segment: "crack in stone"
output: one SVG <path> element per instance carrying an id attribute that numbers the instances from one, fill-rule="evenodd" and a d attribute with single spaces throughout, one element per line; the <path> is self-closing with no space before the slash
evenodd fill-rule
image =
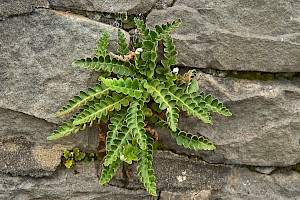
<path id="1" fill-rule="evenodd" d="M 210 64 L 209 63 L 208 68 L 200 68 L 188 66 L 173 66 L 175 67 L 179 67 L 182 71 L 183 74 L 189 70 L 195 70 L 198 72 L 200 72 L 214 76 L 224 78 L 234 78 L 252 80 L 265 80 L 263 81 L 270 80 L 276 80 L 281 78 L 285 79 L 292 80 L 295 78 L 300 78 L 300 72 L 273 72 L 253 71 L 247 71 L 227 70 L 223 70 L 217 69 L 214 65 L 218 66 L 218 62 L 216 61 L 215 60 L 216 64 Z"/>
<path id="2" fill-rule="evenodd" d="M 60 123 L 56 123 L 46 120 L 46 119 L 35 116 L 35 115 L 20 111 L 9 108 L 5 108 L 1 107 L 0 108 L 1 109 L 14 112 L 18 113 L 32 117 L 33 117 L 39 120 L 42 120 L 50 124 L 55 125 L 60 125 Z"/>

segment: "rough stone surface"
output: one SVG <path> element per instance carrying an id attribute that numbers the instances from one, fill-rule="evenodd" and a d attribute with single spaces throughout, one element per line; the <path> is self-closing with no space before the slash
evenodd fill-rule
<path id="1" fill-rule="evenodd" d="M 187 66 L 201 68 L 208 68 L 210 67 L 225 70 L 257 71 L 272 72 L 300 72 L 300 25 L 299 21 L 300 17 L 300 1 L 286 1 L 280 0 L 275 3 L 267 0 L 259 1 L 207 1 L 203 0 L 197 1 L 185 1 L 181 0 L 176 2 L 174 6 L 161 10 L 153 10 L 147 17 L 147 23 L 152 25 L 181 18 L 183 22 L 180 28 L 176 29 L 172 34 L 178 53 L 177 57 L 180 64 Z"/>
<path id="2" fill-rule="evenodd" d="M 110 1 L 104 0 L 67 0 L 63 1 L 59 0 L 49 0 L 51 6 L 67 8 L 82 10 L 110 13 L 126 12 L 129 14 L 137 14 L 142 13 L 142 14 L 146 13 L 155 5 L 156 1 L 157 0 L 148 0 L 144 1 L 140 0 L 108 0 Z"/>
<path id="3" fill-rule="evenodd" d="M 300 183 L 300 174 L 292 171 L 288 171 L 276 172 L 271 175 L 266 175 L 250 171 L 248 168 L 232 167 L 224 165 L 217 165 L 207 164 L 202 161 L 193 160 L 178 156 L 165 152 L 156 152 L 155 157 L 156 160 L 154 165 L 162 167 L 161 171 L 157 168 L 155 169 L 158 184 L 158 188 L 162 189 L 160 193 L 160 199 L 166 200 L 185 199 L 189 200 L 224 199 L 268 199 L 284 199 L 294 200 L 299 199 L 300 195 L 299 185 Z M 99 186 L 97 175 L 97 169 L 100 163 L 96 162 L 85 163 L 77 163 L 75 167 L 70 169 L 60 168 L 50 177 L 37 178 L 25 177 L 20 176 L 16 177 L 5 174 L 0 174 L 0 199 L 14 200 L 45 199 L 58 199 L 56 200 L 69 199 L 97 200 L 104 199 L 150 199 L 157 199 L 157 197 L 150 197 L 145 190 L 140 190 L 138 184 L 134 183 L 138 181 L 137 177 L 132 178 L 136 181 L 129 181 L 129 185 L 123 185 L 119 187 L 109 185 Z M 134 190 L 122 188 L 134 185 Z M 187 187 L 189 182 L 191 182 L 191 187 Z M 176 174 L 176 178 L 171 178 Z M 176 162 L 172 163 L 173 159 Z"/>
<path id="4" fill-rule="evenodd" d="M 197 78 L 201 89 L 221 100 L 230 109 L 233 114 L 231 117 L 224 117 L 217 114 L 213 114 L 213 125 L 206 125 L 195 118 L 182 115 L 179 122 L 181 128 L 195 134 L 201 134 L 209 138 L 216 144 L 217 148 L 214 152 L 195 152 L 194 154 L 203 156 L 204 159 L 210 162 L 223 163 L 252 165 L 257 166 L 288 166 L 300 162 L 300 136 L 299 132 L 300 128 L 300 79 L 296 78 L 289 80 L 284 79 L 268 81 L 252 81 L 243 79 L 225 78 L 215 77 L 207 74 L 199 73 Z M 160 131 L 160 142 L 165 146 L 179 152 L 191 153 L 194 151 L 190 151 L 178 146 L 174 140 L 170 138 L 169 133 L 164 133 L 164 131 Z"/>
<path id="5" fill-rule="evenodd" d="M 215 164 L 208 164 L 200 160 L 192 159 L 188 159 L 187 157 L 179 156 L 169 152 L 157 151 L 154 153 L 153 164 L 153 168 L 155 172 L 157 186 L 158 190 L 162 191 L 166 190 L 175 192 L 190 192 L 208 189 L 213 189 L 215 190 L 220 189 L 227 180 L 228 175 L 231 173 L 232 166 L 221 165 Z M 134 189 L 143 188 L 143 186 L 140 182 L 136 170 L 136 165 L 133 165 L 131 175 L 133 178 L 128 180 L 127 188 Z"/>
<path id="6" fill-rule="evenodd" d="M 54 114 L 58 108 L 65 104 L 69 98 L 96 82 L 96 73 L 92 73 L 88 70 L 73 68 L 71 64 L 73 60 L 92 55 L 91 47 L 94 47 L 97 40 L 103 30 L 108 28 L 112 36 L 112 43 L 115 44 L 116 28 L 84 18 L 64 13 L 45 10 L 39 10 L 30 14 L 6 19 L 1 22 L 0 30 L 1 34 L 0 43 L 0 66 L 1 70 L 0 75 L 0 140 L 1 158 L 0 171 L 17 175 L 44 176 L 51 175 L 60 162 L 61 152 L 66 148 L 78 147 L 85 151 L 96 151 L 98 144 L 97 140 L 99 132 L 96 126 L 73 136 L 58 141 L 50 142 L 45 138 L 58 127 L 55 123 L 61 123 L 64 119 L 55 117 Z"/>
<path id="7" fill-rule="evenodd" d="M 96 151 L 98 145 L 97 141 L 98 133 L 96 129 L 90 129 L 67 138 L 56 141 L 50 142 L 45 139 L 58 126 L 44 120 L 33 117 L 26 114 L 0 108 L 0 166 L 0 172 L 10 173 L 16 175 L 27 175 L 39 177 L 42 176 L 48 176 L 52 174 L 56 167 L 60 164 L 62 152 L 65 149 L 70 149 L 73 147 L 77 147 L 85 151 Z"/>
<path id="8" fill-rule="evenodd" d="M 220 190 L 200 190 L 196 192 L 191 192 L 187 193 L 183 192 L 178 192 L 162 191 L 160 195 L 160 200 L 201 200 L 216 199 L 221 200 L 225 199 L 236 200 L 245 200 L 258 199 L 271 200 L 275 199 L 282 200 L 296 200 L 300 198 L 300 191 L 298 186 L 300 183 L 300 177 L 299 173 L 294 172 L 290 172 L 276 173 L 272 175 L 264 175 L 250 171 L 246 168 L 236 168 L 232 170 L 232 174 L 227 178 L 228 182 L 224 184 Z"/>
<path id="9" fill-rule="evenodd" d="M 263 174 L 270 174 L 277 169 L 274 167 L 255 167 L 255 171 Z"/>
<path id="10" fill-rule="evenodd" d="M 47 199 L 64 200 L 111 200 L 111 199 L 118 200 L 155 200 L 144 190 L 128 190 L 107 185 L 103 186 L 100 186 L 97 176 L 97 172 L 96 168 L 100 164 L 92 162 L 88 163 L 77 164 L 75 169 L 58 169 L 53 176 L 45 178 L 15 177 L 4 174 L 0 174 L 0 199 L 13 200 L 25 200 L 38 199 L 43 200 Z"/>
<path id="11" fill-rule="evenodd" d="M 20 139 L 27 142 L 21 142 L 24 144 L 28 143 L 34 144 L 38 146 L 42 146 L 50 148 L 54 145 L 62 144 L 71 147 L 76 146 L 80 148 L 83 148 L 87 151 L 94 151 L 97 147 L 97 139 L 99 132 L 96 127 L 87 129 L 77 134 L 73 134 L 72 136 L 67 138 L 49 142 L 46 139 L 49 134 L 59 126 L 41 119 L 22 113 L 13 111 L 0 108 L 0 128 L 0 136 L 2 140 L 15 140 L 11 138 Z"/>
<path id="12" fill-rule="evenodd" d="M 176 192 L 162 191 L 160 194 L 160 200 L 209 200 L 211 194 L 211 190 L 203 190 L 195 192 L 182 193 Z"/>
<path id="13" fill-rule="evenodd" d="M 48 8 L 49 6 L 49 2 L 46 0 L 4 0 L 0 1 L 0 20 L 2 16 L 3 17 L 9 17 L 7 16 L 22 14 L 31 12 L 35 9 L 33 8 L 39 8 L 43 7 L 44 8 Z"/>
<path id="14" fill-rule="evenodd" d="M 228 179 L 229 181 L 220 191 L 212 194 L 210 199 L 224 199 L 241 200 L 262 199 L 271 200 L 275 199 L 282 200 L 296 200 L 300 199 L 300 187 L 299 189 L 300 181 L 300 174 L 296 172 L 290 171 L 291 172 L 276 173 L 272 175 L 263 175 L 258 173 L 254 173 L 245 168 L 236 168 L 233 172 L 231 177 Z"/>
<path id="15" fill-rule="evenodd" d="M 162 9 L 166 9 L 167 7 L 171 7 L 173 3 L 173 0 L 158 0 L 155 5 L 155 9 L 161 10 Z"/>
<path id="16" fill-rule="evenodd" d="M 71 67 L 71 63 L 75 60 L 94 55 L 92 49 L 94 48 L 98 38 L 105 29 L 109 29 L 112 36 L 112 47 L 114 47 L 116 42 L 116 28 L 78 16 L 62 12 L 43 10 L 39 10 L 30 15 L 13 18 L 8 18 L 0 23 L 0 30 L 1 34 L 0 43 L 0 66 L 1 70 L 0 75 L 0 108 L 10 109 L 28 114 L 52 122 L 61 122 L 62 120 L 54 116 L 54 113 L 72 97 L 81 90 L 85 90 L 88 85 L 91 86 L 96 83 L 96 79 L 88 69 L 82 69 Z"/>

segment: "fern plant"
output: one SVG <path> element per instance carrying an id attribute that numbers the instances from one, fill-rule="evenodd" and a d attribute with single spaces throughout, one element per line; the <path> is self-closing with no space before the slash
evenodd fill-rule
<path id="1" fill-rule="evenodd" d="M 96 57 L 78 60 L 73 63 L 74 66 L 87 68 L 100 72 L 99 83 L 74 97 L 56 113 L 57 117 L 74 111 L 78 108 L 83 107 L 69 121 L 64 123 L 48 137 L 48 140 L 54 140 L 82 130 L 96 122 L 101 120 L 107 123 L 109 130 L 106 135 L 106 154 L 102 169 L 100 184 L 104 184 L 109 182 L 123 161 L 130 164 L 135 161 L 139 164 L 137 170 L 141 181 L 150 195 L 156 195 L 156 184 L 152 166 L 153 152 L 153 144 L 157 137 L 157 133 L 154 125 L 162 126 L 168 129 L 178 144 L 194 150 L 214 150 L 215 147 L 212 142 L 202 136 L 197 136 L 178 129 L 179 110 L 185 111 L 190 115 L 194 116 L 206 123 L 211 123 L 211 111 L 226 116 L 231 116 L 230 111 L 219 101 L 211 96 L 198 91 L 198 83 L 192 78 L 196 75 L 194 70 L 190 70 L 186 74 L 180 75 L 177 68 L 172 69 L 177 62 L 174 58 L 177 53 L 170 32 L 181 24 L 181 19 L 162 25 L 156 25 L 154 29 L 150 29 L 143 21 L 135 18 L 135 22 L 139 35 L 131 47 L 127 42 L 123 32 L 118 29 L 118 48 L 117 53 L 107 52 L 109 32 L 105 31 L 99 40 L 95 50 Z M 158 45 L 161 40 L 164 46 L 163 59 L 158 59 Z"/>

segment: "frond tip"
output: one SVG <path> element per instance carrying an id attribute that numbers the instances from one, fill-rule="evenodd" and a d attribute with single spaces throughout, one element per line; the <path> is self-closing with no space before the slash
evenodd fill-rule
<path id="1" fill-rule="evenodd" d="M 148 134 L 147 143 L 147 149 L 139 152 L 138 158 L 139 157 L 137 170 L 140 177 L 141 182 L 143 183 L 146 189 L 151 195 L 156 196 L 157 196 L 156 189 L 156 185 L 155 180 L 154 171 L 152 167 L 153 152 L 153 139 Z"/>
<path id="2" fill-rule="evenodd" d="M 106 50 L 108 43 L 109 37 L 109 33 L 108 29 L 106 29 L 101 37 L 99 38 L 98 43 L 96 46 L 96 49 L 94 50 L 96 55 L 99 56 L 104 56 L 104 58 L 107 54 Z"/>
<path id="3" fill-rule="evenodd" d="M 58 129 L 53 131 L 51 135 L 47 137 L 47 140 L 56 140 L 69 135 L 72 133 L 76 133 L 85 129 L 86 127 L 87 126 L 83 124 L 75 125 L 74 126 L 73 122 L 75 118 L 75 116 L 69 120 L 69 121 L 64 123 L 58 127 Z"/>
<path id="4" fill-rule="evenodd" d="M 108 94 L 109 88 L 106 88 L 104 85 L 96 84 L 94 88 L 88 88 L 86 92 L 81 91 L 78 95 L 73 97 L 73 99 L 69 100 L 68 104 L 62 107 L 55 115 L 57 116 L 61 116 L 69 113 L 76 109 L 82 105 L 86 104 L 89 100 L 90 101 L 94 100 L 94 98 L 100 99 L 100 97 L 101 97 Z"/>
<path id="5" fill-rule="evenodd" d="M 177 128 L 176 131 L 171 131 L 171 135 L 176 141 L 178 145 L 182 145 L 186 148 L 189 148 L 195 150 L 215 150 L 216 148 L 211 141 L 206 138 L 202 136 L 197 136 L 190 133 L 188 133 Z M 168 129 L 171 129 L 167 126 L 169 125 L 164 121 L 160 120 L 162 121 L 157 122 L 157 124 Z"/>
<path id="6" fill-rule="evenodd" d="M 126 106 L 125 107 L 129 105 L 129 97 L 123 95 L 117 94 L 113 94 L 112 96 L 108 96 L 103 100 L 102 100 L 98 103 L 93 104 L 95 105 L 90 106 L 77 116 L 74 120 L 73 124 L 76 125 L 84 124 L 90 122 L 91 122 L 96 119 L 100 119 L 104 116 L 107 116 L 110 111 L 116 110 L 120 110 L 122 106 Z"/>
<path id="7" fill-rule="evenodd" d="M 109 55 L 105 56 L 103 56 L 78 60 L 74 62 L 73 61 L 73 65 L 77 67 L 81 67 L 95 70 L 99 72 L 111 72 L 117 75 L 126 76 L 132 76 L 132 78 L 135 74 L 133 70 L 131 70 L 135 68 L 134 67 L 130 62 L 119 60 Z"/>
<path id="8" fill-rule="evenodd" d="M 102 171 L 101 176 L 99 182 L 102 186 L 103 185 L 109 182 L 112 178 L 120 166 L 122 162 L 120 159 L 117 159 L 116 161 L 107 166 L 103 165 L 102 167 Z"/>

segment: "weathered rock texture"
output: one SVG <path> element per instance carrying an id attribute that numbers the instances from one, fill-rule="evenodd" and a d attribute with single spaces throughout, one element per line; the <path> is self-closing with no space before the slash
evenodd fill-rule
<path id="1" fill-rule="evenodd" d="M 2 17 L 6 17 L 10 16 L 23 14 L 31 12 L 35 9 L 33 8 L 48 8 L 49 6 L 49 2 L 46 0 L 4 0 L 0 2 L 0 20 L 1 18 Z"/>
<path id="2" fill-rule="evenodd" d="M 258 71 L 271 72 L 300 72 L 300 61 L 299 57 L 300 53 L 300 1 L 276 1 L 276 2 L 264 0 L 250 1 L 239 1 L 235 0 L 227 1 L 207 1 L 179 0 L 171 7 L 161 10 L 154 10 L 147 16 L 147 23 L 151 25 L 181 18 L 183 22 L 180 28 L 174 31 L 172 35 L 174 39 L 176 47 L 179 53 L 177 57 L 180 64 L 192 67 L 205 68 L 210 67 L 225 70 Z"/>
<path id="3" fill-rule="evenodd" d="M 63 0 L 65 1 L 57 0 L 49 0 L 51 6 L 73 9 L 91 11 L 110 13 L 126 12 L 129 14 L 142 14 L 146 13 L 155 5 L 156 1 L 156 0 L 123 0 L 79 0 L 81 1 L 75 0 Z"/>
<path id="4" fill-rule="evenodd" d="M 25 113 L 52 122 L 62 122 L 53 113 L 69 99 L 80 91 L 85 89 L 88 85 L 92 86 L 96 81 L 88 70 L 80 69 L 72 67 L 71 64 L 76 59 L 93 55 L 92 51 L 100 35 L 105 29 L 109 29 L 112 36 L 112 48 L 116 43 L 116 28 L 75 15 L 62 12 L 43 10 L 40 9 L 32 14 L 13 18 L 8 18 L 1 22 L 0 33 L 1 31 L 0 62 L 1 71 L 0 82 L 0 107 Z"/>
<path id="5" fill-rule="evenodd" d="M 202 90 L 220 99 L 232 112 L 234 116 L 226 118 L 213 113 L 213 125 L 205 125 L 199 121 L 182 113 L 180 127 L 185 130 L 208 137 L 216 144 L 217 148 L 214 152 L 196 152 L 179 147 L 166 131 L 160 130 L 159 135 L 161 146 L 175 153 L 155 151 L 153 165 L 156 174 L 159 197 L 150 197 L 139 181 L 134 164 L 130 170 L 127 165 L 123 165 L 109 185 L 99 186 L 98 181 L 100 162 L 78 163 L 74 169 L 67 170 L 60 165 L 62 150 L 77 147 L 86 152 L 97 151 L 99 130 L 97 126 L 59 141 L 49 142 L 45 139 L 64 119 L 55 117 L 53 113 L 75 94 L 96 82 L 98 74 L 87 70 L 71 67 L 72 61 L 84 57 L 91 56 L 97 40 L 104 29 L 109 29 L 111 36 L 110 50 L 116 49 L 116 28 L 69 12 L 59 12 L 51 9 L 63 9 L 78 13 L 89 11 L 97 16 L 126 11 L 130 14 L 144 14 L 149 25 L 181 18 L 183 22 L 180 28 L 172 32 L 178 53 L 178 60 L 182 67 L 211 68 L 230 70 L 242 71 L 287 72 L 300 72 L 300 1 L 201 1 L 190 0 L 104 1 L 71 0 L 63 1 L 51 0 L 27 1 L 23 0 L 13 1 L 0 1 L 0 199 L 28 200 L 33 199 L 84 199 L 88 200 L 105 199 L 273 199 L 300 199 L 300 174 L 291 170 L 293 165 L 300 162 L 300 78 L 296 75 L 290 80 L 284 78 L 265 81 L 220 77 L 203 73 L 198 70 L 197 78 Z"/>
<path id="6" fill-rule="evenodd" d="M 45 178 L 15 177 L 4 174 L 0 174 L 0 199 L 15 200 L 44 199 L 67 200 L 71 199 L 82 200 L 96 200 L 100 199 L 109 200 L 113 199 L 120 200 L 128 199 L 137 200 L 143 199 L 148 200 L 152 198 L 143 190 L 138 190 L 134 191 L 107 185 L 105 186 L 99 186 L 97 175 L 97 166 L 100 164 L 92 162 L 87 164 L 80 164 L 76 166 L 76 171 L 73 169 L 65 170 L 67 169 L 58 169 L 53 176 Z"/>
<path id="7" fill-rule="evenodd" d="M 155 170 L 158 178 L 157 181 L 158 189 L 161 190 L 159 199 L 183 200 L 228 199 L 288 199 L 295 200 L 300 198 L 300 177 L 298 173 L 294 172 L 277 172 L 271 175 L 263 175 L 250 171 L 246 168 L 240 168 L 231 166 L 217 165 L 212 165 L 193 159 L 189 159 L 165 152 L 156 152 L 154 160 Z M 158 199 L 158 197 L 150 197 L 146 191 L 138 189 L 141 187 L 136 176 L 130 179 L 126 178 L 129 185 L 123 187 L 128 189 L 121 188 L 119 185 L 111 186 L 113 185 L 100 186 L 97 179 L 97 170 L 100 163 L 96 162 L 86 163 L 77 164 L 74 169 L 63 169 L 59 168 L 51 177 L 43 178 L 16 177 L 5 174 L 0 174 L 0 198 L 9 200 L 50 199 L 64 200 L 73 199 L 83 200 L 106 199 L 151 200 Z M 117 183 L 114 179 L 112 182 Z"/>

